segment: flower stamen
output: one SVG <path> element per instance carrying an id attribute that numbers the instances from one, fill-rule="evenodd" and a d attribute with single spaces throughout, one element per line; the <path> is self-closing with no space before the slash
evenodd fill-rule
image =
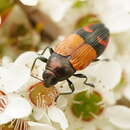
<path id="1" fill-rule="evenodd" d="M 88 113 L 96 119 L 97 117 L 97 115 L 92 112 L 90 112 Z"/>
<path id="2" fill-rule="evenodd" d="M 29 126 L 26 120 L 19 119 L 15 119 L 10 122 L 10 123 L 2 125 L 1 127 L 0 125 L 0 130 L 29 130 Z"/>
<path id="3" fill-rule="evenodd" d="M 4 92 L 0 91 L 0 113 L 4 111 L 6 109 L 8 102 L 8 100 L 6 94 Z"/>
<path id="4" fill-rule="evenodd" d="M 104 105 L 104 102 L 102 100 L 101 102 L 97 102 L 96 105 L 100 105 L 98 106 L 103 105 Z"/>

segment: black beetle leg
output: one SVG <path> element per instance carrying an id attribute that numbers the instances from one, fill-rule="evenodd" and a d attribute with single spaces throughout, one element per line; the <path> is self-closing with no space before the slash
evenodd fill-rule
<path id="1" fill-rule="evenodd" d="M 93 62 L 101 61 L 99 60 L 101 59 L 97 59 L 93 60 Z"/>
<path id="2" fill-rule="evenodd" d="M 39 59 L 40 60 L 43 62 L 47 63 L 47 59 L 43 57 L 42 56 L 49 47 L 46 47 L 41 54 L 37 54 L 40 56 L 38 57 L 34 60 L 31 70 L 31 74 L 32 72 L 37 60 Z"/>
<path id="3" fill-rule="evenodd" d="M 38 55 L 43 55 L 48 48 L 51 55 L 53 52 L 54 52 L 52 48 L 48 47 L 46 47 L 41 54 Z"/>
<path id="4" fill-rule="evenodd" d="M 85 78 L 84 84 L 94 88 L 96 86 L 94 84 L 88 83 L 87 82 L 88 79 L 86 75 L 82 74 L 74 74 L 73 76 L 81 78 Z"/>
<path id="5" fill-rule="evenodd" d="M 32 67 L 31 68 L 31 72 L 32 72 L 37 60 L 39 59 L 40 60 L 43 62 L 47 63 L 48 60 L 46 58 L 42 57 L 37 57 L 34 61 Z"/>
<path id="6" fill-rule="evenodd" d="M 43 55 L 45 52 L 49 47 L 46 47 L 42 52 L 40 55 Z"/>
<path id="7" fill-rule="evenodd" d="M 102 61 L 106 61 L 107 62 L 111 60 L 107 58 L 103 59 L 97 59 L 93 60 L 93 62 Z"/>
<path id="8" fill-rule="evenodd" d="M 60 95 L 65 95 L 72 94 L 74 91 L 75 90 L 74 85 L 69 79 L 67 79 L 68 85 L 71 91 L 72 92 L 60 93 Z"/>
<path id="9" fill-rule="evenodd" d="M 52 48 L 49 48 L 50 54 L 52 54 L 54 52 Z"/>
<path id="10" fill-rule="evenodd" d="M 36 76 L 34 76 L 31 72 L 31 75 L 32 77 L 37 79 L 43 82 L 44 81 Z"/>
<path id="11" fill-rule="evenodd" d="M 61 93 L 56 97 L 55 101 L 58 101 L 56 100 L 60 97 L 59 96 L 63 95 L 67 95 L 71 94 L 75 91 L 74 84 L 68 79 L 67 78 L 68 85 L 71 90 L 71 92 Z"/>
<path id="12" fill-rule="evenodd" d="M 32 66 L 31 69 L 31 76 L 41 81 L 42 81 L 44 80 L 40 79 L 32 74 L 33 70 L 37 60 L 39 59 L 41 61 L 47 63 L 48 60 L 46 58 L 42 57 L 37 57 L 34 61 Z"/>

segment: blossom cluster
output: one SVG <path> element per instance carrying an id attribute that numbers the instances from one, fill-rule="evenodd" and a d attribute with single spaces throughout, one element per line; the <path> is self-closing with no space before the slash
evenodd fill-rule
<path id="1" fill-rule="evenodd" d="M 130 34 L 130 0 L 121 1 L 123 0 L 70 0 L 47 0 L 18 0 L 22 3 L 29 6 L 34 6 L 47 14 L 56 24 L 62 28 L 63 34 L 58 37 L 52 44 L 52 48 L 58 42 L 64 38 L 68 34 L 74 30 L 87 24 L 103 22 L 110 31 L 110 41 L 103 55 L 99 57 L 100 61 L 94 62 L 76 74 L 81 73 L 88 77 L 88 83 L 94 84 L 95 88 L 93 88 L 84 84 L 84 79 L 77 78 L 72 76 L 70 79 L 73 83 L 75 87 L 74 93 L 70 95 L 59 96 L 60 93 L 69 92 L 70 90 L 66 81 L 60 82 L 54 86 L 47 88 L 44 86 L 44 82 L 42 82 L 42 74 L 45 69 L 45 64 L 40 61 L 37 61 L 32 72 L 31 69 L 35 59 L 37 58 L 42 50 L 36 51 L 28 51 L 21 54 L 14 60 L 9 56 L 3 56 L 0 61 L 0 129 L 17 130 L 61 130 L 59 129 L 68 130 L 130 130 L 130 80 L 129 78 L 130 74 L 130 62 L 129 58 L 130 46 L 129 44 L 130 40 L 129 36 Z M 44 53 L 44 57 L 48 58 L 50 54 L 48 50 Z M 35 76 L 39 78 L 40 80 L 36 79 Z M 0 22 L 2 22 L 1 16 L 0 18 Z M 43 45 L 40 49 L 44 49 Z M 106 58 L 110 60 L 102 60 Z"/>

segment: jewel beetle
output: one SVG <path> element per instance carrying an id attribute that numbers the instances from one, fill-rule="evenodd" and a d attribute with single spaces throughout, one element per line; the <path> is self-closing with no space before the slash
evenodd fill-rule
<path id="1" fill-rule="evenodd" d="M 35 59 L 34 63 L 33 63 L 31 71 L 33 70 L 35 64 L 37 59 L 41 60 L 41 61 L 46 63 L 46 66 L 44 71 L 42 75 L 43 81 L 45 85 L 45 87 L 50 87 L 54 85 L 58 82 L 65 80 L 67 81 L 69 86 L 71 90 L 71 92 L 63 93 L 64 94 L 69 94 L 73 93 L 75 89 L 73 84 L 72 81 L 70 81 L 69 77 L 74 76 L 81 78 L 85 78 L 84 84 L 94 87 L 94 85 L 87 83 L 87 76 L 82 74 L 75 74 L 75 72 L 83 69 L 89 65 L 92 62 L 97 60 L 97 56 L 98 58 L 103 52 L 107 46 L 109 41 L 109 32 L 108 28 L 106 28 L 104 24 L 100 23 L 96 24 L 91 24 L 83 27 L 77 30 L 68 36 L 62 41 L 58 44 L 57 45 L 54 49 L 50 48 L 49 48 L 51 56 L 50 54 L 50 57 L 48 59 L 44 57 L 43 56 L 47 48 L 43 51 L 41 55 Z M 36 78 L 38 78 L 33 75 L 32 76 Z"/>

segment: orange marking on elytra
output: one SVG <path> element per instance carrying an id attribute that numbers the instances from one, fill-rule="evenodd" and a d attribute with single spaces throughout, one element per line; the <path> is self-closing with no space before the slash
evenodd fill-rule
<path id="1" fill-rule="evenodd" d="M 107 41 L 103 40 L 98 36 L 97 37 L 98 43 L 100 43 L 100 44 L 105 46 L 109 43 Z"/>
<path id="2" fill-rule="evenodd" d="M 94 31 L 90 29 L 89 26 L 87 26 L 83 27 L 84 30 L 88 32 L 92 32 Z"/>

